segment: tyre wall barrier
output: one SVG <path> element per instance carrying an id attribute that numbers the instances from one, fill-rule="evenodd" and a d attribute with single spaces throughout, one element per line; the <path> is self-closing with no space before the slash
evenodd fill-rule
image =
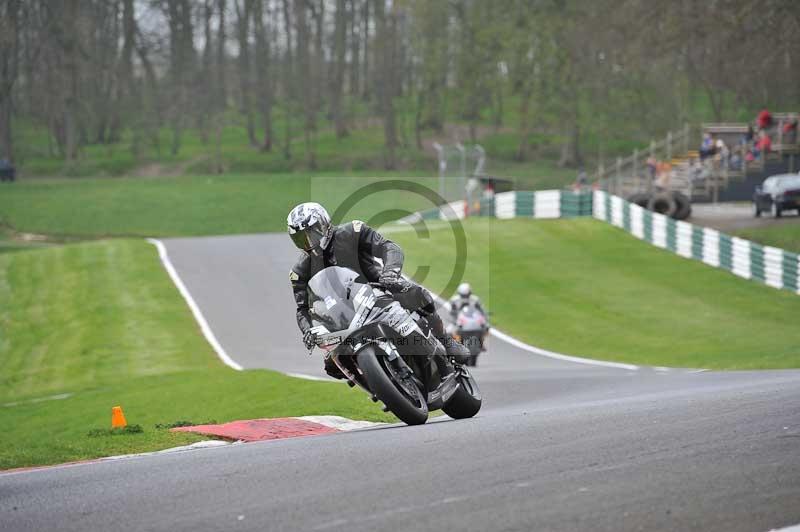
<path id="1" fill-rule="evenodd" d="M 577 192 L 566 190 L 547 190 L 543 191 L 513 191 L 496 194 L 493 198 L 480 200 L 478 211 L 471 214 L 506 219 L 520 217 L 546 219 L 590 216 L 613 225 L 654 246 L 671 251 L 683 257 L 700 261 L 710 266 L 727 270 L 737 276 L 759 282 L 775 288 L 789 290 L 800 295 L 800 258 L 797 254 L 778 248 L 762 245 L 708 228 L 673 219 L 649 210 L 603 191 Z M 445 207 L 415 214 L 418 220 L 463 218 L 465 211 L 464 201 L 452 203 Z"/>

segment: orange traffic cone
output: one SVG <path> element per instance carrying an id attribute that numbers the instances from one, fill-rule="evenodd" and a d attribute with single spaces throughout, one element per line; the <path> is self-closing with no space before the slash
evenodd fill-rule
<path id="1" fill-rule="evenodd" d="M 119 406 L 114 406 L 112 409 L 112 418 L 111 422 L 112 428 L 123 428 L 127 426 L 127 424 L 122 408 Z"/>

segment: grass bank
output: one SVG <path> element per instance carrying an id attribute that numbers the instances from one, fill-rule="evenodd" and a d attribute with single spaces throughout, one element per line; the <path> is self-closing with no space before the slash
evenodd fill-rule
<path id="1" fill-rule="evenodd" d="M 567 354 L 649 365 L 729 369 L 800 368 L 800 331 L 795 322 L 800 310 L 800 296 L 769 288 L 650 246 L 604 223 L 589 219 L 543 221 L 472 219 L 465 223 L 468 246 L 465 279 L 472 283 L 475 292 L 486 300 L 496 326 L 530 343 Z M 413 232 L 399 232 L 391 236 L 405 248 L 408 272 L 417 272 L 418 277 L 429 271 L 424 283 L 437 291 L 442 291 L 456 263 L 454 240 L 450 229 L 437 228 L 421 238 Z"/>
<path id="2" fill-rule="evenodd" d="M 25 180 L 3 188 L 0 197 L 0 220 L 18 231 L 59 236 L 97 237 L 105 236 L 183 236 L 250 233 L 285 230 L 286 215 L 293 206 L 302 201 L 318 201 L 325 204 L 332 214 L 352 193 L 367 185 L 398 181 L 419 185 L 437 191 L 438 179 L 417 176 L 407 177 L 375 177 L 367 176 L 341 177 L 337 175 L 282 174 L 278 175 L 240 175 L 149 178 L 84 178 L 40 180 Z M 414 193 L 393 189 L 377 193 L 360 202 L 345 215 L 350 218 L 368 219 L 377 214 L 401 205 L 410 210 L 431 208 L 429 200 Z"/>
<path id="3" fill-rule="evenodd" d="M 154 426 L 184 420 L 196 423 L 250 418 L 320 414 L 336 414 L 358 419 L 393 420 L 363 394 L 354 393 L 338 383 L 310 382 L 263 370 L 236 372 L 222 365 L 198 331 L 196 323 L 158 261 L 155 247 L 141 241 L 113 240 L 0 254 L 0 428 L 0 469 L 45 464 L 166 448 L 199 440 L 199 435 L 175 434 Z M 142 433 L 118 435 L 89 435 L 93 430 L 109 428 L 111 407 L 122 404 L 129 423 L 141 425 Z"/>

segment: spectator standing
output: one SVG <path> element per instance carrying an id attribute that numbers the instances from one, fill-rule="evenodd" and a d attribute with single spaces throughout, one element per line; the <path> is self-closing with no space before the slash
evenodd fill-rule
<path id="1" fill-rule="evenodd" d="M 657 172 L 657 161 L 655 157 L 651 155 L 646 161 L 646 165 L 650 181 L 652 182 L 655 181 Z"/>
<path id="2" fill-rule="evenodd" d="M 724 168 L 728 167 L 729 160 L 730 156 L 730 150 L 726 144 L 722 139 L 717 139 L 716 144 L 716 151 L 715 160 L 718 164 L 720 168 Z"/>
<path id="3" fill-rule="evenodd" d="M 757 122 L 759 130 L 764 130 L 768 129 L 772 126 L 773 120 L 771 113 L 765 108 L 758 113 L 757 118 Z"/>
<path id="4" fill-rule="evenodd" d="M 795 144 L 797 141 L 798 119 L 795 117 L 785 123 L 782 130 L 783 134 L 783 144 Z"/>
<path id="5" fill-rule="evenodd" d="M 699 152 L 701 161 L 714 155 L 715 152 L 714 141 L 712 137 L 709 133 L 704 133 L 702 142 L 700 148 Z"/>

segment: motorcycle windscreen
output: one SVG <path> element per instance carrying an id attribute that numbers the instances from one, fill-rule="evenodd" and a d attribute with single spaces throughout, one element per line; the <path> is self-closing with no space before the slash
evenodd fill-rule
<path id="1" fill-rule="evenodd" d="M 365 285 L 355 282 L 358 275 L 355 271 L 341 267 L 333 266 L 324 269 L 317 273 L 308 283 L 310 299 L 309 303 L 313 317 L 322 323 L 332 332 L 349 328 L 350 324 L 357 313 L 358 307 L 355 296 Z M 357 299 L 362 302 L 362 297 Z"/>

